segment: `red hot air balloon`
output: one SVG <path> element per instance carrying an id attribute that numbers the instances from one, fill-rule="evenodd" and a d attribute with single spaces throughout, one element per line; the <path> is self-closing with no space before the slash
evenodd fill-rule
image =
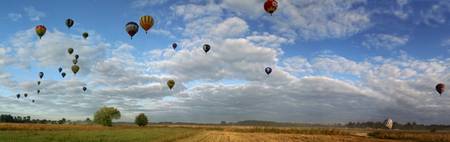
<path id="1" fill-rule="evenodd" d="M 438 92 L 441 96 L 443 92 L 444 94 L 445 90 L 445 85 L 442 83 L 438 83 L 440 84 L 437 84 L 435 88 L 437 92 Z"/>
<path id="2" fill-rule="evenodd" d="M 276 10 L 278 6 L 278 2 L 275 0 L 266 0 L 266 2 L 264 4 L 264 10 L 270 14 L 272 15 Z"/>

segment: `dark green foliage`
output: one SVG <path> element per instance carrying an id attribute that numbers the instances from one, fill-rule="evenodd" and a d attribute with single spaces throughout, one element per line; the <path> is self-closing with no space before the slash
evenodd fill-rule
<path id="1" fill-rule="evenodd" d="M 135 124 L 142 127 L 147 125 L 148 124 L 148 120 L 147 116 L 143 113 L 141 113 L 137 116 L 136 116 L 135 120 Z"/>

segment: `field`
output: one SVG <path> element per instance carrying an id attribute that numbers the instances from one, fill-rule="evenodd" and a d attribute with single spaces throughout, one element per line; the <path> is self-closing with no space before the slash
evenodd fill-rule
<path id="1" fill-rule="evenodd" d="M 351 142 L 397 142 L 401 141 L 418 142 L 428 142 L 432 141 L 441 142 L 450 142 L 450 132 L 440 132 L 432 133 L 424 131 L 401 131 L 397 130 L 389 131 L 384 130 L 362 129 L 330 128 L 309 128 L 297 127 L 293 128 L 240 126 L 201 125 L 153 125 L 145 127 L 140 127 L 129 125 L 117 125 L 113 127 L 106 127 L 94 125 L 57 125 L 35 124 L 0 124 L 0 142 L 102 142 L 336 142 L 340 141 Z"/>

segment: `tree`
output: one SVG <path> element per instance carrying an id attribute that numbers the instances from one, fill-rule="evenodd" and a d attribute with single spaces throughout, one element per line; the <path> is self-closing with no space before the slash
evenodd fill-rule
<path id="1" fill-rule="evenodd" d="M 137 116 L 136 116 L 135 120 L 135 124 L 137 124 L 137 125 L 142 127 L 143 126 L 147 125 L 148 124 L 148 120 L 147 116 L 143 113 L 141 113 Z"/>
<path id="2" fill-rule="evenodd" d="M 115 119 L 120 119 L 121 116 L 120 111 L 113 107 L 106 107 L 106 106 L 101 108 L 95 113 L 94 118 L 94 122 L 101 125 L 108 126 L 112 126 L 112 120 Z"/>

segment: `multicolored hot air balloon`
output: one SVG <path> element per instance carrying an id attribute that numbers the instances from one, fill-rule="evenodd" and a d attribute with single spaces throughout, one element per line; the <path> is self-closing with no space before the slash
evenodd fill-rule
<path id="1" fill-rule="evenodd" d="M 264 4 L 264 10 L 270 14 L 271 15 L 275 12 L 278 6 L 278 2 L 275 0 L 266 0 L 266 2 Z"/>
<path id="2" fill-rule="evenodd" d="M 441 95 L 445 92 L 445 84 L 441 83 L 437 84 L 435 88 L 437 92 Z"/>
<path id="3" fill-rule="evenodd" d="M 272 71 L 272 68 L 268 67 L 265 68 L 265 72 L 268 76 Z"/>
<path id="4" fill-rule="evenodd" d="M 73 64 L 77 64 L 78 62 L 78 60 L 76 59 L 74 59 L 72 60 Z"/>
<path id="5" fill-rule="evenodd" d="M 173 49 L 175 50 L 177 47 L 177 43 L 173 43 L 172 46 Z"/>
<path id="6" fill-rule="evenodd" d="M 87 87 L 84 87 L 82 89 L 85 93 L 87 89 Z"/>
<path id="7" fill-rule="evenodd" d="M 170 90 L 174 87 L 175 83 L 175 81 L 173 80 L 169 80 L 168 79 L 167 84 Z"/>
<path id="8" fill-rule="evenodd" d="M 74 49 L 72 48 L 68 48 L 68 50 L 67 50 L 70 55 L 74 52 Z"/>
<path id="9" fill-rule="evenodd" d="M 81 68 L 77 65 L 73 65 L 71 68 L 73 73 L 76 75 L 76 74 L 79 70 Z"/>
<path id="10" fill-rule="evenodd" d="M 66 73 L 64 72 L 61 73 L 62 78 L 64 78 L 66 75 Z"/>
<path id="11" fill-rule="evenodd" d="M 39 72 L 39 78 L 42 79 L 44 75 L 44 73 L 43 72 Z"/>
<path id="12" fill-rule="evenodd" d="M 66 19 L 65 23 L 68 28 L 70 29 L 74 24 L 74 20 L 69 18 L 67 19 Z"/>
<path id="13" fill-rule="evenodd" d="M 79 55 L 77 53 L 74 57 L 76 58 L 74 59 L 78 59 L 79 57 Z"/>
<path id="14" fill-rule="evenodd" d="M 61 66 L 60 68 L 58 68 L 59 73 L 61 73 L 63 69 L 62 68 Z"/>
<path id="15" fill-rule="evenodd" d="M 147 31 L 154 25 L 154 20 L 152 16 L 146 15 L 144 17 L 143 15 L 140 19 L 140 25 L 144 30 L 147 35 Z"/>
<path id="16" fill-rule="evenodd" d="M 211 48 L 209 44 L 204 44 L 203 47 L 204 52 L 207 53 Z"/>
<path id="17" fill-rule="evenodd" d="M 90 36 L 89 35 L 87 32 L 84 32 L 82 35 L 83 38 L 86 39 Z"/>
<path id="18" fill-rule="evenodd" d="M 125 29 L 126 31 L 129 35 L 131 39 L 132 39 L 132 38 L 138 31 L 139 27 L 137 23 L 135 22 L 131 22 L 133 21 L 129 22 L 128 22 L 125 27 L 127 29 Z"/>
<path id="19" fill-rule="evenodd" d="M 46 27 L 43 25 L 39 25 L 35 27 L 36 34 L 38 35 L 41 40 L 42 36 L 46 33 Z"/>

